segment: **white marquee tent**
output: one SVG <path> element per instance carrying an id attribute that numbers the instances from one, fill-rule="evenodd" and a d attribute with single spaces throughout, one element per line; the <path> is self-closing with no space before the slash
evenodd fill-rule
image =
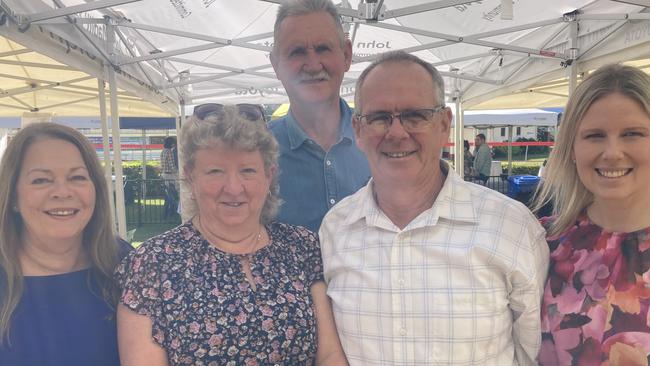
<path id="1" fill-rule="evenodd" d="M 353 64 L 342 86 L 342 95 L 348 97 L 354 94 L 354 81 L 361 71 L 379 52 L 402 49 L 428 60 L 441 71 L 446 80 L 448 99 L 457 102 L 456 114 L 462 115 L 463 109 L 562 106 L 570 90 L 584 73 L 604 63 L 615 61 L 631 61 L 650 69 L 650 24 L 649 0 L 433 0 L 341 0 L 340 11 L 353 46 Z M 63 65 L 97 78 L 93 83 L 107 80 L 111 89 L 111 115 L 118 115 L 118 90 L 150 102 L 167 112 L 182 115 L 183 106 L 211 101 L 270 103 L 286 102 L 287 98 L 269 63 L 273 24 L 279 0 L 2 0 L 0 4 L 0 35 L 54 59 Z M 0 54 L 0 61 L 16 55 L 8 51 Z M 42 76 L 33 78 L 50 81 L 58 78 Z"/>
<path id="2" fill-rule="evenodd" d="M 463 118 L 463 127 L 470 127 L 480 128 L 491 127 L 508 127 L 507 139 L 508 143 L 508 171 L 512 172 L 512 155 L 513 127 L 529 126 L 546 127 L 556 127 L 558 123 L 558 117 L 559 113 L 540 109 L 504 109 L 500 110 L 472 110 L 464 111 Z M 456 118 L 454 118 L 453 124 L 454 128 Z M 462 141 L 462 136 L 461 138 L 455 141 Z M 456 107 L 452 103 L 451 108 Z M 458 155 L 458 149 L 454 152 Z M 461 136 L 463 132 L 458 132 Z M 456 145 L 460 147 L 461 143 Z"/>
<path id="3" fill-rule="evenodd" d="M 464 111 L 463 122 L 464 127 L 512 126 L 532 126 L 555 127 L 557 124 L 558 113 L 556 112 L 539 109 L 505 109 L 501 110 L 470 110 Z M 452 125 L 455 125 L 455 118 L 454 121 Z"/>

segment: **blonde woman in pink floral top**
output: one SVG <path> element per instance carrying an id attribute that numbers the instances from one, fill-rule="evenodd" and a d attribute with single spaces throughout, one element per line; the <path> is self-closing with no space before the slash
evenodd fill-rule
<path id="1" fill-rule="evenodd" d="M 589 75 L 577 88 L 568 103 L 554 150 L 549 159 L 545 183 L 538 196 L 537 208 L 551 202 L 555 205 L 553 218 L 542 218 L 542 224 L 546 227 L 551 254 L 550 267 L 542 303 L 542 345 L 539 357 L 539 365 L 578 365 L 627 366 L 648 365 L 650 356 L 650 209 L 650 76 L 633 67 L 609 64 Z"/>

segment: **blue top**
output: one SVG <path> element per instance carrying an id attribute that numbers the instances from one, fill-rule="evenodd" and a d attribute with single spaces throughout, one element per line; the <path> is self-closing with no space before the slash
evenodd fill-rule
<path id="1" fill-rule="evenodd" d="M 11 347 L 4 343 L 0 348 L 0 365 L 25 366 L 112 366 L 119 365 L 117 346 L 115 313 L 101 297 L 95 294 L 102 294 L 96 284 L 92 283 L 93 293 L 88 286 L 90 270 L 86 269 L 59 275 L 45 276 L 24 276 L 24 293 L 12 317 L 10 332 Z"/>
<path id="2" fill-rule="evenodd" d="M 50 276 L 25 276 L 23 294 L 12 316 L 9 337 L 11 344 L 3 343 L 0 347 L 0 366 L 119 366 L 115 312 L 101 296 L 101 291 L 90 275 L 90 269 L 83 270 Z M 118 238 L 121 259 L 131 249 L 130 245 Z M 0 299 L 4 296 L 4 286 L 0 285 Z M 0 267 L 0 277 L 4 273 Z"/>
<path id="3" fill-rule="evenodd" d="M 280 196 L 284 202 L 277 217 L 278 221 L 294 225 L 301 225 L 317 233 L 325 213 L 336 203 L 365 185 L 369 179 L 370 173 L 366 157 L 356 146 L 351 120 L 352 113 L 346 102 L 340 99 L 341 114 L 340 135 L 338 141 L 327 152 L 307 135 L 295 119 L 290 109 L 286 116 L 271 122 L 270 129 L 278 141 L 280 150 L 279 164 L 280 168 Z"/>

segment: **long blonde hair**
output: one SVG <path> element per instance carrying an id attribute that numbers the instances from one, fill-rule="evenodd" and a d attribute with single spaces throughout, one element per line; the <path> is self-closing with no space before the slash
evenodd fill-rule
<path id="1" fill-rule="evenodd" d="M 580 214 L 593 200 L 593 194 L 584 186 L 579 177 L 573 159 L 574 143 L 580 122 L 591 105 L 602 98 L 613 93 L 619 93 L 637 102 L 650 114 L 650 76 L 634 67 L 617 64 L 611 64 L 599 68 L 587 77 L 576 89 L 569 99 L 559 129 L 558 134 L 554 148 L 548 160 L 544 176 L 544 183 L 536 194 L 533 210 L 538 210 L 548 204 L 552 204 L 555 218 L 548 233 L 551 237 L 564 231 L 572 225 Z"/>
<path id="2" fill-rule="evenodd" d="M 91 180 L 95 186 L 96 196 L 95 207 L 91 218 L 83 232 L 83 244 L 91 265 L 90 277 L 99 285 L 102 296 L 111 307 L 116 305 L 119 294 L 117 285 L 113 278 L 113 271 L 118 261 L 118 246 L 114 234 L 107 185 L 103 175 L 103 171 L 94 149 L 86 138 L 80 133 L 72 128 L 52 123 L 37 123 L 28 126 L 19 131 L 11 141 L 1 160 L 0 167 L 0 290 L 4 295 L 0 300 L 0 344 L 9 340 L 12 315 L 23 293 L 23 276 L 19 260 L 19 252 L 22 241 L 21 234 L 23 226 L 22 216 L 14 209 L 16 202 L 16 186 L 26 152 L 34 142 L 47 138 L 63 140 L 71 143 L 77 147 L 87 168 Z"/>

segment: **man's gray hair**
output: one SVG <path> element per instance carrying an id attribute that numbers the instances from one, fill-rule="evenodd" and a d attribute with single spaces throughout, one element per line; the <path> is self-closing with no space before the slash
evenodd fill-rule
<path id="1" fill-rule="evenodd" d="M 277 49 L 279 33 L 279 29 L 285 18 L 292 16 L 297 16 L 306 15 L 319 12 L 326 12 L 332 17 L 340 40 L 341 48 L 345 43 L 345 35 L 337 8 L 332 2 L 331 0 L 290 0 L 282 3 L 279 8 L 274 26 L 274 42 L 273 51 Z"/>
<path id="2" fill-rule="evenodd" d="M 241 116 L 235 106 L 225 105 L 223 115 L 208 115 L 203 119 L 193 116 L 182 126 L 180 143 L 181 155 L 183 161 L 185 178 L 194 169 L 196 152 L 200 150 L 212 147 L 219 143 L 224 144 L 229 148 L 247 151 L 259 151 L 263 161 L 266 174 L 270 174 L 272 167 L 277 169 L 272 179 L 267 197 L 262 210 L 260 219 L 261 223 L 266 224 L 272 220 L 277 212 L 281 203 L 279 196 L 279 181 L 278 160 L 279 150 L 277 142 L 262 120 L 256 121 L 251 121 Z M 196 207 L 183 207 L 190 212 L 190 216 L 194 214 Z"/>
<path id="3" fill-rule="evenodd" d="M 436 68 L 418 57 L 406 52 L 399 50 L 395 51 L 391 51 L 380 54 L 361 74 L 357 80 L 355 90 L 355 112 L 357 115 L 361 114 L 361 88 L 369 73 L 376 67 L 381 64 L 388 63 L 413 63 L 422 66 L 430 75 L 434 87 L 436 91 L 437 99 L 434 103 L 438 105 L 445 105 L 444 88 L 444 80 Z"/>

